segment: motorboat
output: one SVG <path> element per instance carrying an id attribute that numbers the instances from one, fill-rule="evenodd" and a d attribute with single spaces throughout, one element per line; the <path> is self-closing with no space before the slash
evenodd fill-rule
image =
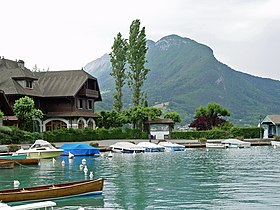
<path id="1" fill-rule="evenodd" d="M 36 140 L 34 144 L 28 149 L 21 149 L 15 152 L 15 153 L 20 154 L 27 154 L 27 159 L 34 158 L 40 159 L 47 158 L 52 158 L 60 156 L 63 152 L 65 150 L 61 149 L 58 149 L 56 148 L 48 142 L 44 140 Z"/>
<path id="2" fill-rule="evenodd" d="M 280 147 L 280 141 L 271 141 L 271 145 L 274 147 Z"/>
<path id="3" fill-rule="evenodd" d="M 75 156 L 99 156 L 100 152 L 99 148 L 93 147 L 87 144 L 81 143 L 77 144 L 64 144 L 59 148 L 64 150 L 65 151 L 61 154 L 64 156 L 69 156 L 69 153 L 74 155 Z"/>
<path id="4" fill-rule="evenodd" d="M 242 141 L 238 139 L 227 139 L 220 142 L 226 147 L 224 148 L 246 148 L 251 147 L 251 143 L 249 142 Z"/>
<path id="5" fill-rule="evenodd" d="M 82 196 L 98 195 L 102 194 L 103 189 L 104 179 L 100 178 L 95 180 L 85 180 L 74 182 L 65 183 L 59 184 L 47 185 L 34 187 L 24 188 L 20 188 L 4 190 L 0 190 L 0 200 L 3 202 L 14 202 L 37 201 L 49 199 L 51 200 L 56 199 L 75 197 Z"/>
<path id="6" fill-rule="evenodd" d="M 183 151 L 185 150 L 185 146 L 179 144 L 166 141 L 163 141 L 158 143 L 159 146 L 162 146 L 166 149 L 164 150 L 168 152 L 173 151 Z"/>
<path id="7" fill-rule="evenodd" d="M 122 153 L 143 153 L 145 152 L 145 148 L 142 147 L 129 142 L 118 142 L 112 145 L 110 145 L 110 147 L 113 152 Z"/>
<path id="8" fill-rule="evenodd" d="M 9 206 L 8 204 L 2 203 L 0 201 L 0 209 L 3 210 L 34 210 L 45 209 L 45 210 L 49 209 L 53 209 L 54 206 L 56 206 L 56 203 L 52 201 L 45 201 L 43 202 L 39 202 L 26 204 L 14 206 Z"/>
<path id="9" fill-rule="evenodd" d="M 165 150 L 165 148 L 164 147 L 151 142 L 141 142 L 137 144 L 139 146 L 145 148 L 145 152 L 164 152 Z"/>
<path id="10" fill-rule="evenodd" d="M 226 149 L 225 144 L 219 143 L 212 143 L 206 142 L 205 146 L 206 144 L 206 148 L 221 149 L 225 149 L 225 147 Z"/>

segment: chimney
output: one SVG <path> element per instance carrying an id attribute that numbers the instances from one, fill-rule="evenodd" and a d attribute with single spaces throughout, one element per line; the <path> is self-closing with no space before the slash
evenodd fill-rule
<path id="1" fill-rule="evenodd" d="M 23 70 L 24 68 L 24 61 L 22 60 L 18 60 L 17 63 L 18 63 L 18 67 L 22 68 Z"/>

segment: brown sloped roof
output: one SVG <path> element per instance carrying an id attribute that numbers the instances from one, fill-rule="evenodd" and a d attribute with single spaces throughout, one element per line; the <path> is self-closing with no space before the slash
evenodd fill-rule
<path id="1" fill-rule="evenodd" d="M 171 119 L 166 118 L 162 119 L 159 118 L 159 119 L 145 121 L 145 124 L 174 124 L 174 121 Z"/>
<path id="2" fill-rule="evenodd" d="M 12 115 L 14 114 L 11 106 L 10 106 L 4 93 L 4 91 L 0 90 L 0 109 L 4 114 L 5 115 Z"/>
<path id="3" fill-rule="evenodd" d="M 45 97 L 50 97 L 71 96 L 75 96 L 87 80 L 87 79 L 91 79 L 95 80 L 97 79 L 87 73 L 83 70 L 70 70 L 68 71 L 56 71 L 40 72 L 36 73 L 37 74 L 39 78 L 38 82 L 40 86 L 42 91 L 42 95 Z"/>
<path id="4" fill-rule="evenodd" d="M 0 88 L 4 91 L 6 95 L 10 94 L 17 95 L 17 94 L 22 95 L 33 95 L 35 96 L 40 95 L 40 90 L 39 86 L 36 86 L 36 81 L 35 83 L 32 89 L 31 89 L 26 92 L 26 89 L 22 87 L 15 81 L 19 80 L 23 80 L 27 79 L 35 81 L 39 79 L 28 69 L 24 67 L 19 67 L 18 62 L 5 59 L 1 58 L 3 59 L 0 59 L 0 76 L 1 74 L 0 81 Z"/>
<path id="5" fill-rule="evenodd" d="M 267 118 L 268 118 L 275 124 L 280 124 L 280 115 L 268 115 Z"/>

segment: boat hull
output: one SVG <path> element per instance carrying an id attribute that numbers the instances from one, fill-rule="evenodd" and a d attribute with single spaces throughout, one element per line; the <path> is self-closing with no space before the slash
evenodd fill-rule
<path id="1" fill-rule="evenodd" d="M 2 162 L 0 162 L 0 169 L 10 169 L 14 168 L 14 162 L 13 161 L 5 160 Z"/>
<path id="2" fill-rule="evenodd" d="M 27 159 L 46 159 L 58 157 L 62 154 L 63 151 L 44 151 L 38 152 L 40 151 L 32 152 L 25 152 L 23 151 L 19 154 L 27 154 Z"/>
<path id="3" fill-rule="evenodd" d="M 13 162 L 15 166 L 16 165 L 38 165 L 39 161 L 39 159 L 1 159 L 1 156 L 0 158 L 0 163 L 4 162 L 8 160 Z"/>
<path id="4" fill-rule="evenodd" d="M 226 148 L 224 144 L 218 143 L 206 143 L 206 148 L 221 149 L 225 149 Z"/>
<path id="5" fill-rule="evenodd" d="M 4 202 L 17 202 L 45 200 L 59 199 L 64 198 L 81 196 L 102 194 L 104 179 L 99 179 L 95 180 L 90 180 L 61 184 L 49 185 L 45 186 L 41 186 L 30 188 L 13 189 L 9 190 L 4 190 L 0 191 L 0 200 Z"/>

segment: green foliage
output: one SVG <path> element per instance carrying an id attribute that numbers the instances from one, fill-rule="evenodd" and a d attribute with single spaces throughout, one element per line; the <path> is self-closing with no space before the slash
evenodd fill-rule
<path id="1" fill-rule="evenodd" d="M 28 140 L 25 134 L 27 133 L 21 130 L 16 127 L 14 127 L 0 126 L 0 144 L 16 144 L 20 143 L 25 142 Z"/>
<path id="2" fill-rule="evenodd" d="M 0 119 L 2 119 L 4 115 L 4 114 L 0 109 Z"/>
<path id="3" fill-rule="evenodd" d="M 96 123 L 99 128 L 103 128 L 103 127 L 107 129 L 115 127 L 122 127 L 127 121 L 127 120 L 123 114 L 119 112 L 113 111 L 100 111 L 99 114 L 101 117 L 96 120 Z"/>
<path id="4" fill-rule="evenodd" d="M 225 116 L 230 116 L 230 112 L 225 108 L 223 108 L 220 104 L 216 103 L 208 103 L 207 106 L 202 106 L 198 107 L 195 111 L 195 115 L 196 117 L 203 116 L 207 116 L 213 118 L 215 118 Z"/>
<path id="5" fill-rule="evenodd" d="M 87 128 L 83 130 L 69 128 L 71 129 L 63 129 L 52 131 L 48 131 L 44 133 L 44 139 L 50 142 L 71 142 L 89 141 L 96 140 L 117 139 L 147 139 L 148 134 L 146 132 L 142 132 L 138 130 L 132 129 L 128 129 L 117 128 L 107 129 L 103 128 L 99 128 L 95 130 L 89 129 Z"/>
<path id="6" fill-rule="evenodd" d="M 32 123 L 34 118 L 42 118 L 43 116 L 43 114 L 41 110 L 37 109 L 35 109 L 35 104 L 32 98 L 30 98 L 27 96 L 25 96 L 15 101 L 14 107 L 14 111 L 19 121 L 19 127 L 23 130 L 27 130 L 32 131 Z"/>
<path id="7" fill-rule="evenodd" d="M 142 106 L 144 102 L 145 98 L 144 99 L 145 95 L 142 89 L 144 82 L 147 78 L 147 75 L 149 71 L 149 69 L 145 67 L 146 59 L 146 54 L 148 49 L 146 45 L 146 40 L 145 27 L 143 27 L 140 31 L 140 19 L 135 19 L 130 26 L 129 38 L 128 43 L 127 61 L 129 65 L 130 70 L 127 75 L 128 75 L 129 81 L 128 79 L 128 84 L 131 89 L 133 93 L 132 101 L 135 107 L 136 106 Z"/>
<path id="8" fill-rule="evenodd" d="M 227 130 L 222 130 L 218 128 L 215 128 L 211 130 L 203 131 L 198 131 L 174 132 L 171 133 L 171 138 L 174 139 L 199 139 L 203 138 L 208 139 L 218 139 L 235 138 L 239 137 L 248 138 L 259 138 L 260 136 L 260 128 L 258 127 L 238 127 L 234 126 Z"/>
<path id="9" fill-rule="evenodd" d="M 166 114 L 165 113 L 164 118 L 169 119 L 171 119 L 175 122 L 173 123 L 180 123 L 181 122 L 181 118 L 179 114 L 176 112 L 171 112 Z"/>
<path id="10" fill-rule="evenodd" d="M 116 38 L 114 38 L 114 43 L 112 47 L 112 51 L 110 54 L 110 59 L 112 67 L 112 71 L 110 75 L 115 79 L 115 89 L 113 106 L 116 111 L 120 112 L 123 106 L 122 97 L 123 96 L 122 89 L 125 83 L 126 76 L 125 71 L 126 58 L 127 44 L 126 40 L 122 38 L 122 37 L 121 33 L 118 33 Z"/>

